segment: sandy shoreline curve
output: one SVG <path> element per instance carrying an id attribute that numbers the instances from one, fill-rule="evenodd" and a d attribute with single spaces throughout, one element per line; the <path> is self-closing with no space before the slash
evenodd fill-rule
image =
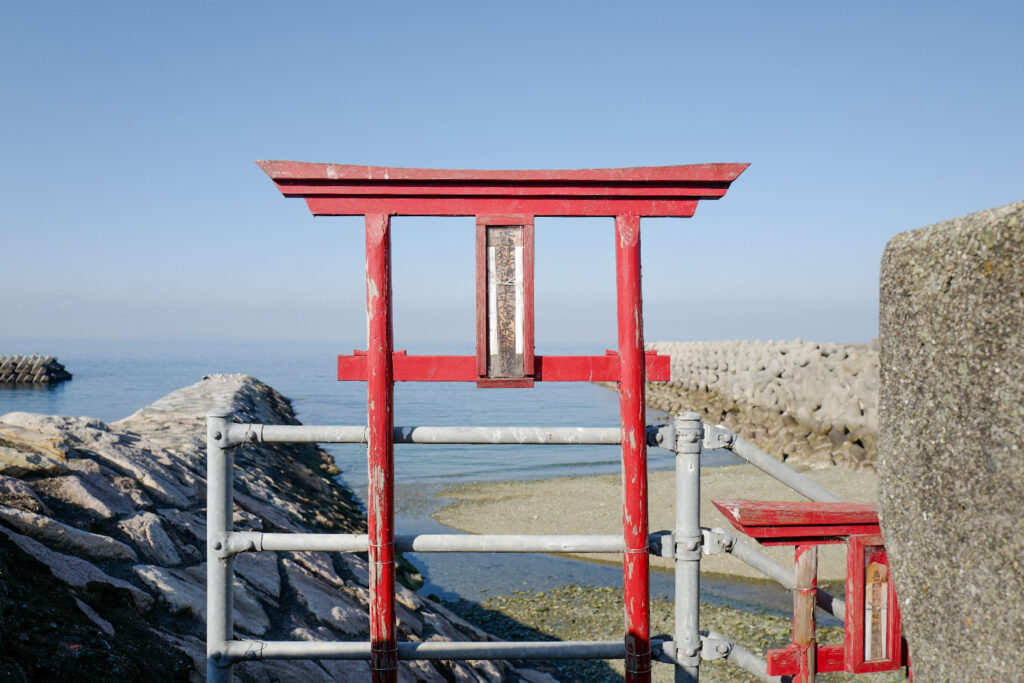
<path id="1" fill-rule="evenodd" d="M 436 496 L 455 500 L 434 513 L 434 518 L 444 525 L 467 532 L 485 534 L 621 534 L 621 478 L 616 474 L 521 481 L 505 481 L 457 484 L 442 490 Z M 703 526 L 732 528 L 711 503 L 712 499 L 806 500 L 799 495 L 748 464 L 702 468 L 701 516 Z M 837 468 L 804 470 L 803 474 L 847 501 L 872 502 L 877 501 L 877 475 L 871 472 L 853 472 Z M 672 529 L 674 517 L 674 471 L 658 471 L 649 474 L 650 531 Z M 732 556 L 705 556 L 702 565 L 703 572 L 752 579 L 764 579 L 762 575 Z M 840 582 L 845 576 L 845 545 L 823 546 L 819 564 L 819 580 Z M 764 549 L 776 560 L 788 566 L 793 563 L 793 550 L 787 546 Z M 581 559 L 619 564 L 621 556 L 612 554 L 576 555 Z M 667 570 L 671 568 L 671 559 L 651 556 L 652 567 Z"/>

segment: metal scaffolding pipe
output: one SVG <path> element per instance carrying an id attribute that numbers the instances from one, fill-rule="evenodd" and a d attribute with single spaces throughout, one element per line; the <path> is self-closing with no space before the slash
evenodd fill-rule
<path id="1" fill-rule="evenodd" d="M 398 660 L 458 660 L 507 659 L 520 660 L 543 659 L 625 659 L 625 646 L 622 640 L 610 641 L 500 642 L 462 642 L 442 641 L 398 643 Z M 220 653 L 228 661 L 283 659 L 316 659 L 365 660 L 370 658 L 370 642 L 279 641 L 233 641 L 221 643 Z"/>
<path id="2" fill-rule="evenodd" d="M 788 590 L 793 590 L 795 586 L 795 574 L 793 569 L 783 565 L 741 538 L 730 535 L 731 547 L 728 551 L 746 564 L 772 579 Z"/>
<path id="3" fill-rule="evenodd" d="M 700 525 L 700 462 L 702 442 L 702 426 L 699 414 L 690 412 L 676 415 L 674 422 L 676 440 L 675 475 L 676 490 L 674 539 L 675 543 L 675 624 L 674 641 L 676 646 L 674 676 L 675 683 L 696 683 L 699 679 L 702 643 L 699 631 L 700 562 L 702 555 L 702 531 Z"/>
<path id="4" fill-rule="evenodd" d="M 229 411 L 225 410 L 211 410 L 207 416 L 207 678 L 210 683 L 231 683 L 233 677 L 230 662 L 220 658 L 212 645 L 233 639 L 233 556 L 225 552 L 225 541 L 233 526 L 233 460 L 232 449 L 222 446 L 226 441 Z"/>
<path id="5" fill-rule="evenodd" d="M 558 445 L 567 444 L 590 445 L 617 445 L 621 443 L 621 429 L 617 427 L 539 427 L 531 426 L 517 427 L 485 426 L 397 426 L 393 428 L 393 443 L 512 445 Z M 367 427 L 362 425 L 343 426 L 234 424 L 228 427 L 229 443 L 367 443 Z"/>
<path id="6" fill-rule="evenodd" d="M 728 649 L 724 657 L 729 662 L 747 671 L 766 683 L 781 683 L 782 678 L 778 676 L 770 676 L 767 672 L 767 663 L 761 658 L 737 644 L 729 638 L 716 632 L 708 632 L 703 639 L 707 641 L 714 641 L 720 645 L 724 644 Z"/>
<path id="7" fill-rule="evenodd" d="M 366 425 L 337 426 L 311 425 L 232 424 L 228 431 L 230 443 L 234 444 L 247 443 L 368 443 L 368 429 Z"/>
<path id="8" fill-rule="evenodd" d="M 713 554 L 727 552 L 781 585 L 788 590 L 795 590 L 795 570 L 778 562 L 744 539 L 720 528 L 704 529 L 705 537 L 705 554 Z M 841 621 L 845 621 L 845 602 L 822 589 L 818 588 L 816 599 L 817 606 L 827 613 L 831 614 Z"/>
<path id="9" fill-rule="evenodd" d="M 831 594 L 819 587 L 815 596 L 816 602 L 816 606 L 827 613 L 831 614 L 836 618 L 845 623 L 846 615 L 846 606 L 844 601 L 831 595 Z"/>
<path id="10" fill-rule="evenodd" d="M 841 499 L 830 491 L 791 469 L 780 461 L 772 457 L 747 440 L 734 435 L 734 440 L 729 448 L 735 454 L 797 492 L 811 500 L 822 502 L 841 502 Z"/>
<path id="11" fill-rule="evenodd" d="M 748 650 L 734 643 L 727 656 L 726 660 L 758 677 L 762 681 L 766 683 L 782 683 L 782 677 L 778 676 L 772 676 L 767 673 L 767 663 L 762 659 Z"/>
<path id="12" fill-rule="evenodd" d="M 486 535 L 464 534 L 413 534 L 395 536 L 396 549 L 405 552 L 499 552 L 510 553 L 533 552 L 558 553 L 621 553 L 624 549 L 624 537 L 612 535 Z M 270 551 L 366 552 L 368 548 L 368 534 L 333 534 L 234 532 L 228 536 L 228 552 Z"/>

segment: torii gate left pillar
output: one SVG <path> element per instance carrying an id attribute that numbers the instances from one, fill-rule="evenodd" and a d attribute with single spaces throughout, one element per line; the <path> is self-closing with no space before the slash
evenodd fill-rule
<path id="1" fill-rule="evenodd" d="M 370 576 L 371 664 L 375 681 L 397 681 L 398 653 L 395 622 L 394 471 L 394 381 L 475 381 L 481 386 L 527 387 L 538 381 L 602 381 L 619 383 L 623 468 L 625 653 L 627 681 L 650 681 L 651 666 L 645 394 L 645 380 L 670 380 L 669 358 L 644 352 L 640 246 L 640 217 L 692 217 L 700 199 L 720 199 L 748 164 L 724 164 L 559 171 L 478 171 L 392 168 L 262 160 L 259 164 L 285 196 L 305 199 L 313 215 L 364 215 L 366 222 L 368 346 L 366 352 L 339 357 L 339 379 L 367 381 L 369 435 L 367 496 Z M 477 216 L 478 224 L 478 344 L 477 356 L 410 356 L 393 349 L 390 240 L 390 217 L 398 215 Z M 533 225 L 535 216 L 602 216 L 615 218 L 618 352 L 602 356 L 533 356 L 532 273 Z M 516 254 L 504 262 L 507 273 L 515 273 L 515 293 L 499 313 L 495 256 L 492 249 Z M 494 234 L 495 244 L 489 243 L 489 228 L 514 228 L 512 234 Z"/>

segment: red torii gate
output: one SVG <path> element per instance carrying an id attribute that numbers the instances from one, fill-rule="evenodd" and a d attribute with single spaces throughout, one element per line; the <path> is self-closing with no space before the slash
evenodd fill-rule
<path id="1" fill-rule="evenodd" d="M 304 198 L 314 216 L 365 215 L 366 226 L 368 345 L 367 352 L 338 357 L 339 379 L 368 381 L 369 463 L 368 513 L 371 628 L 371 663 L 376 681 L 394 681 L 398 670 L 394 601 L 395 592 L 393 414 L 394 381 L 475 381 L 481 386 L 532 386 L 534 381 L 606 381 L 619 383 L 624 489 L 623 528 L 626 671 L 628 681 L 649 681 L 651 662 L 649 615 L 648 512 L 644 380 L 670 380 L 669 358 L 644 353 L 640 261 L 640 217 L 692 217 L 701 199 L 719 199 L 749 164 L 710 164 L 612 169 L 510 171 L 413 169 L 262 160 L 260 165 L 285 196 Z M 392 332 L 390 218 L 396 216 L 476 216 L 478 225 L 478 343 L 476 356 L 416 356 L 394 351 Z M 615 218 L 618 337 L 618 353 L 601 356 L 533 356 L 533 225 L 535 216 L 599 216 Z M 507 316 L 497 311 L 495 272 L 503 267 L 515 277 L 516 291 Z"/>

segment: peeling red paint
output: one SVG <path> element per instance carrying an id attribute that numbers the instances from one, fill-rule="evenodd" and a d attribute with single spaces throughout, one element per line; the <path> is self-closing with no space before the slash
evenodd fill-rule
<path id="1" fill-rule="evenodd" d="M 645 432 L 645 373 L 641 305 L 640 238 L 640 219 L 638 215 L 627 214 L 616 217 L 616 261 L 619 355 L 621 362 L 619 390 L 622 426 L 628 438 L 622 443 L 624 494 L 624 532 L 626 551 L 624 555 L 624 601 L 626 609 L 627 653 L 626 677 L 628 682 L 649 680 L 650 662 L 650 617 L 647 603 L 649 592 L 648 515 L 646 492 L 647 465 L 645 440 L 636 437 Z"/>
<path id="2" fill-rule="evenodd" d="M 378 683 L 392 683 L 397 680 L 397 652 L 395 619 L 394 514 L 393 403 L 393 340 L 391 307 L 390 222 L 389 215 L 366 215 L 368 343 L 365 359 L 368 369 L 368 471 L 369 475 L 368 504 L 369 563 L 371 571 L 370 600 L 371 622 L 371 663 L 374 681 Z"/>
<path id="3" fill-rule="evenodd" d="M 535 381 L 614 381 L 619 383 L 623 463 L 624 604 L 627 681 L 649 681 L 651 664 L 649 615 L 648 500 L 645 424 L 645 380 L 670 380 L 669 358 L 644 353 L 640 257 L 640 216 L 692 216 L 700 200 L 721 198 L 748 164 L 710 164 L 610 169 L 498 171 L 415 169 L 273 161 L 257 162 L 286 197 L 304 198 L 313 215 L 364 215 L 366 220 L 368 352 L 338 357 L 338 379 L 368 382 L 369 514 L 371 589 L 371 659 L 375 681 L 394 681 L 397 668 L 394 601 L 393 381 L 479 381 L 483 373 L 479 356 L 411 356 L 393 351 L 390 255 L 390 217 L 396 215 L 474 215 L 486 225 L 521 225 L 532 230 L 535 216 L 615 216 L 616 233 L 618 350 L 603 357 L 576 356 L 546 357 L 532 355 L 532 315 L 523 333 L 531 349 L 524 377 L 505 382 L 506 386 L 529 386 Z M 527 277 L 527 297 L 532 304 L 532 277 Z M 499 216 L 516 216 L 514 221 L 497 220 Z"/>

